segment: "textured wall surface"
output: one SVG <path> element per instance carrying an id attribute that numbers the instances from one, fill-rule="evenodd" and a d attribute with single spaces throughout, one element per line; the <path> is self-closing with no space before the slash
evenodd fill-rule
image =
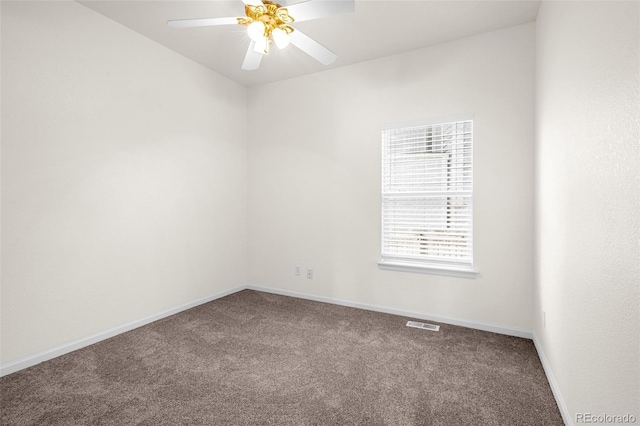
<path id="1" fill-rule="evenodd" d="M 524 25 L 308 76 L 253 88 L 249 92 L 249 117 L 261 117 L 266 111 L 281 119 L 278 129 L 265 128 L 259 120 L 249 120 L 249 248 L 250 284 L 439 316 L 527 330 L 532 330 L 533 261 L 533 182 L 534 24 Z M 381 270 L 376 266 L 380 258 L 380 209 L 381 125 L 456 115 L 474 113 L 474 234 L 475 264 L 481 275 L 476 280 Z M 294 275 L 294 265 L 314 268 L 314 280 Z"/>
<path id="2" fill-rule="evenodd" d="M 572 420 L 580 413 L 634 414 L 640 419 L 640 71 L 640 2 L 543 2 L 537 23 L 537 270 L 535 330 L 548 360 Z"/>
<path id="3" fill-rule="evenodd" d="M 246 96 L 245 89 L 74 2 L 5 2 L 2 6 L 2 318 L 2 364 L 59 345 L 246 283 L 246 275 Z"/>

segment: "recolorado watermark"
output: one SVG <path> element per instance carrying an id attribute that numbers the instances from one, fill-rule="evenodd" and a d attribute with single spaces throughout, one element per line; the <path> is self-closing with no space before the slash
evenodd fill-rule
<path id="1" fill-rule="evenodd" d="M 620 424 L 629 423 L 629 424 L 637 422 L 637 416 L 630 414 L 620 414 L 616 415 L 604 414 L 580 413 L 576 413 L 576 423 L 593 424 Z"/>

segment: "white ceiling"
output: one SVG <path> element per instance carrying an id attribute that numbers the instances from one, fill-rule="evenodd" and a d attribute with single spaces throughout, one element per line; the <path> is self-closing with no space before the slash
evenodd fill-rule
<path id="1" fill-rule="evenodd" d="M 241 0 L 226 1 L 191 1 L 187 0 L 167 1 L 134 1 L 97 0 L 80 2 L 101 14 L 245 86 L 252 86 L 285 79 L 386 56 L 524 23 L 535 21 L 540 1 L 516 0 L 481 1 L 433 0 L 412 1 L 390 0 L 356 0 L 355 13 L 297 23 L 293 25 L 337 54 L 338 60 L 327 68 L 292 46 L 280 51 L 274 48 L 262 61 L 260 69 L 246 72 L 240 68 L 250 41 L 243 26 L 225 26 L 175 29 L 167 26 L 166 21 L 174 19 L 207 18 L 233 16 L 244 16 L 244 5 Z M 294 4 L 301 0 L 291 0 L 280 4 Z"/>

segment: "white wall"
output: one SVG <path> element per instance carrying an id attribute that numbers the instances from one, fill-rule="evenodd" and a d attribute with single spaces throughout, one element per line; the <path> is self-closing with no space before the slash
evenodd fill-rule
<path id="1" fill-rule="evenodd" d="M 535 332 L 552 372 L 571 421 L 576 422 L 576 413 L 613 414 L 632 413 L 640 420 L 640 74 L 640 11 L 638 2 L 543 2 L 537 22 L 537 133 L 536 140 L 537 170 L 537 273 L 535 303 Z M 546 310 L 546 327 L 542 314 Z"/>
<path id="2" fill-rule="evenodd" d="M 2 21 L 2 318 L 2 364 L 246 283 L 246 89 L 74 2 L 3 2 Z"/>
<path id="3" fill-rule="evenodd" d="M 256 285 L 431 315 L 526 330 L 532 329 L 533 267 L 533 135 L 534 93 L 534 24 L 529 24 L 281 82 L 249 89 L 249 282 Z M 381 124 L 425 119 L 468 113 L 475 114 L 474 133 L 474 238 L 475 262 L 481 276 L 476 280 L 379 270 L 376 263 L 380 258 L 380 214 Z M 294 276 L 294 265 L 314 267 L 314 280 Z"/>

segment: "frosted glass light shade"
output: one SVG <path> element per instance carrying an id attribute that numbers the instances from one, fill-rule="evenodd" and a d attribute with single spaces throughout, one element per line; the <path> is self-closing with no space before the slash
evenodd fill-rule
<path id="1" fill-rule="evenodd" d="M 290 42 L 290 38 L 286 31 L 283 30 L 279 28 L 275 28 L 272 32 L 272 36 L 273 40 L 278 48 L 282 49 L 286 48 L 289 44 Z"/>
<path id="2" fill-rule="evenodd" d="M 265 24 L 261 21 L 255 21 L 248 25 L 247 30 L 249 37 L 253 40 L 257 42 L 262 38 L 264 38 L 265 34 Z"/>

